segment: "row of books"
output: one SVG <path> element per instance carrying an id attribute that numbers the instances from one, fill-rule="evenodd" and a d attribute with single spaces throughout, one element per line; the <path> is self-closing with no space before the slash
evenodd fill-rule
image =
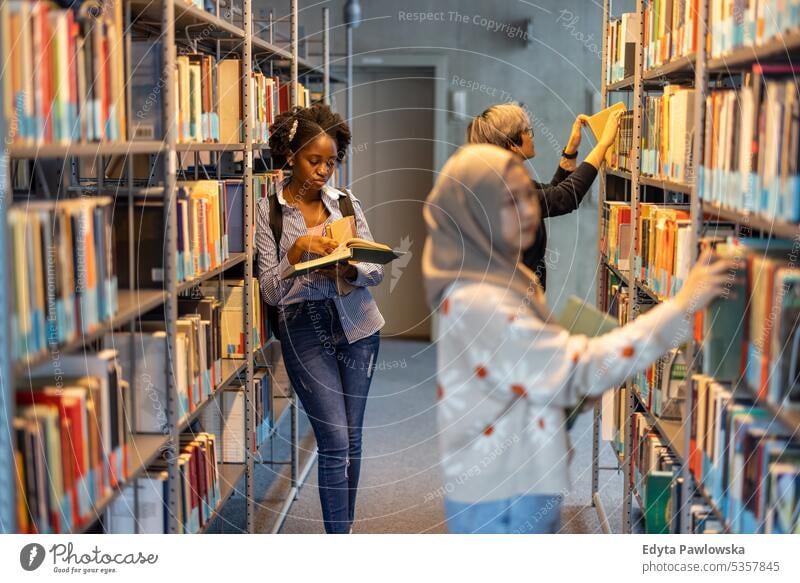
<path id="1" fill-rule="evenodd" d="M 639 279 L 660 297 L 672 297 L 680 290 L 690 270 L 692 258 L 691 247 L 691 222 L 688 206 L 668 206 L 649 203 L 640 203 L 638 217 L 639 225 L 639 236 L 636 242 L 636 272 Z"/>
<path id="2" fill-rule="evenodd" d="M 645 70 L 662 65 L 677 58 L 695 53 L 697 49 L 698 37 L 699 6 L 701 0 L 651 0 L 644 5 L 644 66 Z"/>
<path id="3" fill-rule="evenodd" d="M 246 354 L 245 347 L 245 335 L 243 330 L 244 306 L 244 280 L 231 280 L 225 279 L 221 283 L 213 282 L 206 282 L 198 289 L 205 298 L 213 298 L 219 301 L 222 307 L 221 316 L 222 358 L 244 358 Z M 250 319 L 252 323 L 252 335 L 254 349 L 261 346 L 269 339 L 266 312 L 260 300 L 259 284 L 257 278 L 253 277 L 250 282 L 252 296 Z"/>
<path id="4" fill-rule="evenodd" d="M 243 186 L 241 179 L 181 181 L 176 184 L 177 255 L 176 268 L 178 282 L 188 281 L 222 265 L 233 253 L 245 250 L 242 242 Z M 164 284 L 165 231 L 164 227 L 164 202 L 162 197 L 138 197 L 133 200 L 134 245 L 137 250 L 134 267 L 135 286 L 141 288 L 161 288 Z M 116 262 L 119 268 L 119 286 L 129 287 L 129 234 L 128 225 L 131 208 L 125 200 L 120 200 L 114 213 L 114 227 Z"/>
<path id="5" fill-rule="evenodd" d="M 602 402 L 602 439 L 611 442 L 616 452 L 621 455 L 624 450 L 624 428 L 627 418 L 625 402 L 625 386 L 617 390 L 604 392 Z M 631 298 L 629 287 L 611 272 L 606 290 L 605 305 L 610 316 L 617 320 L 620 326 L 627 324 Z"/>
<path id="6" fill-rule="evenodd" d="M 245 430 L 246 400 L 245 387 L 242 385 L 224 390 L 220 396 L 218 409 L 209 408 L 204 412 L 202 423 L 206 430 L 222 435 L 221 461 L 225 463 L 245 463 L 246 457 L 251 450 L 250 443 Z M 267 371 L 259 370 L 254 375 L 254 390 L 255 400 L 251 404 L 255 430 L 255 445 L 256 449 L 268 439 L 272 424 L 271 414 L 272 408 L 272 386 Z"/>
<path id="7" fill-rule="evenodd" d="M 674 480 L 680 472 L 680 460 L 673 455 L 658 433 L 652 428 L 644 414 L 637 412 L 632 415 L 632 447 L 631 482 L 638 492 L 643 506 L 645 534 L 668 534 L 671 528 L 672 517 L 675 513 L 672 507 L 673 498 L 672 494 Z"/>
<path id="8" fill-rule="evenodd" d="M 656 417 L 674 419 L 681 417 L 681 407 L 685 394 L 682 389 L 688 368 L 683 351 L 679 349 L 674 349 L 649 366 L 646 370 L 635 375 L 633 382 L 645 407 Z M 645 305 L 640 305 L 640 309 L 645 308 Z"/>
<path id="9" fill-rule="evenodd" d="M 663 89 L 663 95 L 647 96 L 645 102 L 645 122 L 642 139 L 641 172 L 645 174 L 689 184 L 693 179 L 694 108 L 695 92 L 693 88 L 677 85 L 666 85 Z"/>
<path id="10" fill-rule="evenodd" d="M 696 407 L 692 420 L 688 461 L 691 472 L 716 502 L 732 532 L 745 533 L 800 533 L 800 446 L 793 438 L 792 432 L 783 432 L 770 413 L 751 398 L 743 397 L 729 384 L 721 383 L 706 375 L 694 375 L 692 385 Z"/>
<path id="11" fill-rule="evenodd" d="M 634 75 L 635 65 L 635 49 L 638 39 L 639 21 L 636 13 L 624 13 L 618 18 L 609 21 L 606 37 L 607 62 L 606 79 L 607 83 L 613 83 Z"/>
<path id="12" fill-rule="evenodd" d="M 672 297 L 680 290 L 691 268 L 692 256 L 692 225 L 688 205 L 640 203 L 637 215 L 638 233 L 633 250 L 633 272 L 637 280 L 643 284 L 660 299 Z M 604 201 L 601 220 L 600 241 L 601 252 L 608 258 L 608 262 L 623 272 L 631 268 L 632 213 L 630 203 L 623 201 Z M 734 235 L 734 225 L 705 217 L 702 224 L 703 234 L 720 239 Z"/>
<path id="13" fill-rule="evenodd" d="M 633 111 L 629 110 L 623 113 L 620 119 L 619 126 L 619 130 L 616 136 L 611 155 L 610 167 L 614 169 L 632 172 L 633 129 Z"/>
<path id="14" fill-rule="evenodd" d="M 794 0 L 710 0 L 708 8 L 708 18 L 707 51 L 712 58 L 722 56 L 740 47 L 755 47 L 763 44 L 800 25 L 800 12 Z"/>
<path id="15" fill-rule="evenodd" d="M 793 261 L 796 253 L 794 242 L 781 240 L 729 239 L 723 242 L 708 241 L 704 244 L 715 244 L 717 253 L 737 261 L 738 268 L 731 276 L 731 284 L 725 295 L 716 300 L 702 313 L 702 317 L 696 328 L 697 340 L 703 342 L 703 372 L 721 381 L 729 381 L 746 385 L 751 393 L 767 403 L 792 409 L 800 409 L 800 374 L 797 366 L 800 350 L 800 270 Z"/>
<path id="16" fill-rule="evenodd" d="M 15 360 L 28 359 L 84 334 L 93 332 L 101 322 L 108 320 L 117 310 L 117 281 L 112 230 L 113 201 L 106 197 L 95 197 L 14 204 L 7 213 L 11 248 L 11 281 L 13 301 L 12 327 L 13 333 L 12 356 Z"/>
<path id="17" fill-rule="evenodd" d="M 200 53 L 180 54 L 176 60 L 175 93 L 177 97 L 176 138 L 179 143 L 244 143 L 244 132 L 242 93 L 242 80 L 246 78 L 241 59 L 230 58 L 217 60 L 210 55 Z M 163 117 L 161 93 L 158 83 L 161 75 L 163 43 L 155 39 L 132 42 L 131 106 L 133 117 L 131 128 L 132 139 L 159 140 L 163 138 Z M 277 114 L 290 109 L 290 83 L 283 82 L 278 76 L 267 76 L 257 70 L 249 74 L 249 85 L 250 106 L 253 113 L 253 125 L 250 138 L 253 143 L 268 143 L 269 130 Z M 311 103 L 309 91 L 299 81 L 296 85 L 299 104 L 305 107 Z"/>
<path id="18" fill-rule="evenodd" d="M 630 203 L 622 201 L 605 200 L 602 211 L 600 235 L 600 246 L 601 254 L 605 256 L 610 264 L 622 271 L 628 271 L 630 267 L 630 248 L 632 232 L 631 227 L 631 210 Z"/>
<path id="19" fill-rule="evenodd" d="M 117 332 L 106 336 L 106 342 L 125 356 L 133 351 L 134 359 L 121 359 L 123 373 L 131 382 L 137 396 L 135 430 L 139 433 L 161 433 L 167 426 L 167 391 L 164 379 L 167 370 L 173 371 L 178 394 L 178 418 L 183 418 L 201 406 L 222 383 L 222 359 L 245 358 L 245 344 L 243 303 L 244 283 L 240 280 L 227 280 L 220 284 L 206 282 L 200 289 L 200 297 L 179 298 L 179 317 L 176 322 L 176 350 L 174 361 L 168 361 L 166 323 L 162 320 L 141 320 L 138 332 Z M 254 346 L 261 346 L 266 336 L 266 322 L 259 298 L 257 280 L 253 277 L 251 286 L 253 295 L 252 314 Z"/>
<path id="20" fill-rule="evenodd" d="M 179 484 L 176 501 L 178 532 L 192 534 L 200 532 L 213 518 L 221 499 L 220 453 L 217 436 L 211 433 L 184 433 L 180 437 L 180 451 L 177 457 Z M 117 534 L 161 534 L 168 533 L 172 517 L 169 510 L 170 494 L 168 464 L 164 458 L 151 465 L 143 475 L 129 482 L 110 505 L 105 518 L 105 532 Z"/>
<path id="21" fill-rule="evenodd" d="M 800 183 L 798 179 L 798 158 L 800 154 L 800 108 L 793 68 L 763 65 L 754 67 L 753 72 L 747 74 L 740 89 L 713 90 L 705 101 L 705 136 L 704 155 L 699 173 L 699 195 L 701 199 L 726 207 L 755 213 L 770 219 L 780 219 L 792 222 L 800 222 Z"/>
<path id="22" fill-rule="evenodd" d="M 45 1 L 11 0 L 0 5 L 0 50 L 5 68 L 2 82 L 4 109 L 11 143 L 24 145 L 49 143 L 66 144 L 77 141 L 113 141 L 123 139 L 126 134 L 126 119 L 124 90 L 122 2 L 113 2 L 96 14 L 69 9 L 60 9 Z"/>
<path id="23" fill-rule="evenodd" d="M 144 319 L 139 325 L 142 332 L 118 332 L 107 335 L 103 342 L 111 348 L 96 354 L 60 355 L 57 362 L 43 364 L 31 371 L 29 383 L 17 390 L 14 428 L 17 434 L 16 464 L 18 473 L 18 518 L 22 532 L 68 532 L 93 518 L 93 507 L 128 477 L 128 426 L 137 433 L 163 433 L 167 424 L 167 395 L 165 377 L 168 369 L 175 374 L 178 397 L 179 416 L 183 418 L 203 404 L 222 383 L 223 341 L 228 340 L 226 356 L 243 356 L 242 283 L 230 282 L 225 304 L 213 297 L 180 298 L 175 359 L 167 362 L 168 348 L 164 322 Z M 258 445 L 267 439 L 271 425 L 271 387 L 267 372 L 255 376 L 255 435 Z M 225 419 L 225 433 L 239 431 L 240 438 L 226 439 L 226 459 L 242 462 L 246 443 L 243 424 L 237 428 L 234 419 Z M 257 344 L 265 332 L 267 323 L 263 322 L 254 279 L 254 317 Z M 235 414 L 237 405 L 225 404 L 223 411 Z M 134 423 L 126 416 L 135 401 Z M 214 415 L 213 407 L 207 407 L 207 414 Z M 238 418 L 243 422 L 245 414 L 241 411 Z"/>
<path id="24" fill-rule="evenodd" d="M 125 402 L 130 398 L 130 389 L 119 364 L 117 351 L 110 349 L 94 354 L 61 355 L 57 360 L 32 370 L 29 379 L 17 386 L 16 405 L 13 427 L 16 434 L 17 517 L 20 533 L 67 533 L 92 519 L 94 506 L 128 477 L 128 426 L 125 413 Z"/>

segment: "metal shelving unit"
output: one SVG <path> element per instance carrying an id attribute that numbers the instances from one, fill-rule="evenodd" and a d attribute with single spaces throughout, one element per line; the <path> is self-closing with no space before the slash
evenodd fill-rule
<path id="1" fill-rule="evenodd" d="M 704 42 L 709 0 L 701 0 L 697 17 L 701 36 L 696 54 L 678 58 L 661 66 L 646 71 L 642 70 L 643 38 L 642 30 L 644 0 L 637 0 L 636 9 L 639 16 L 639 35 L 636 48 L 634 76 L 609 85 L 605 80 L 606 46 L 603 42 L 601 94 L 603 106 L 608 105 L 610 91 L 633 91 L 634 146 L 631 164 L 632 172 L 603 168 L 600 173 L 599 206 L 601 210 L 608 193 L 608 177 L 627 180 L 625 188 L 631 203 L 631 223 L 634 228 L 629 257 L 635 258 L 636 244 L 639 238 L 637 212 L 642 187 L 688 195 L 692 225 L 692 260 L 696 261 L 699 235 L 705 215 L 710 215 L 765 234 L 794 239 L 800 237 L 800 225 L 760 217 L 721 207 L 699 200 L 697 183 L 685 184 L 640 175 L 640 164 L 644 93 L 668 82 L 693 80 L 695 91 L 694 123 L 697 136 L 702 136 L 704 129 L 705 101 L 709 88 L 709 74 L 738 73 L 759 62 L 784 62 L 790 55 L 800 53 L 800 31 L 791 31 L 761 46 L 741 48 L 724 57 L 708 59 Z M 693 391 L 687 390 L 681 421 L 664 420 L 652 415 L 637 389 L 629 380 L 626 384 L 626 420 L 624 435 L 624 453 L 617 458 L 625 472 L 623 499 L 623 532 L 631 532 L 631 500 L 638 498 L 629 478 L 631 474 L 631 416 L 635 410 L 643 413 L 648 422 L 680 462 L 684 504 L 680 511 L 680 518 L 685 532 L 689 532 L 689 503 L 694 495 L 703 498 L 728 532 L 730 528 L 716 502 L 701 484 L 696 481 L 689 470 L 686 452 L 690 451 L 690 428 L 695 410 Z M 628 270 L 624 271 L 610 264 L 598 247 L 597 305 L 604 310 L 609 271 L 615 274 L 631 291 L 629 321 L 638 314 L 641 297 L 656 302 L 663 300 Z M 602 521 L 605 515 L 597 495 L 599 470 L 605 469 L 598 464 L 600 411 L 599 405 L 595 408 L 592 495 Z M 771 411 L 776 420 L 796 435 L 800 430 L 800 414 L 760 401 L 759 405 Z M 691 383 L 700 347 L 692 341 L 685 347 L 688 365 L 687 384 Z M 703 158 L 703 139 L 694 139 L 693 158 L 698 165 Z M 611 0 L 604 0 L 603 35 L 608 28 Z M 602 226 L 602 211 L 598 218 L 598 227 Z M 757 398 L 752 392 L 742 389 L 751 396 Z"/>
<path id="2" fill-rule="evenodd" d="M 205 282 L 221 282 L 226 272 L 235 267 L 243 270 L 245 282 L 254 276 L 254 248 L 252 236 L 245 236 L 245 252 L 234 254 L 218 267 L 188 281 L 176 281 L 177 220 L 173 211 L 181 155 L 206 153 L 218 162 L 221 156 L 239 155 L 242 162 L 244 225 L 253 224 L 254 198 L 252 183 L 254 154 L 268 160 L 270 153 L 268 144 L 238 143 L 176 143 L 175 126 L 176 100 L 174 79 L 178 44 L 199 42 L 219 59 L 228 54 L 240 55 L 244 71 L 252 71 L 256 63 L 273 73 L 279 71 L 292 83 L 292 103 L 297 104 L 296 83 L 300 75 L 321 77 L 324 84 L 323 100 L 329 102 L 330 80 L 327 66 L 320 68 L 298 57 L 298 2 L 291 1 L 292 48 L 290 52 L 253 35 L 252 0 L 244 0 L 238 22 L 219 17 L 180 0 L 123 0 L 126 53 L 130 52 L 132 30 L 158 36 L 163 40 L 161 93 L 164 134 L 163 141 L 128 141 L 109 143 L 76 143 L 65 145 L 8 146 L 5 139 L 0 152 L 0 258 L 10 265 L 7 214 L 12 197 L 9 167 L 12 160 L 52 159 L 65 161 L 65 168 L 72 168 L 71 177 L 60 196 L 110 194 L 131 205 L 135 194 L 164 199 L 165 257 L 163 289 L 119 289 L 118 309 L 112 318 L 61 346 L 50 346 L 48 353 L 32 356 L 21 362 L 10 362 L 12 298 L 7 285 L 0 286 L 0 323 L 0 521 L 0 532 L 16 532 L 16 487 L 14 453 L 14 431 L 10 431 L 16 382 L 25 378 L 35 366 L 48 361 L 51 351 L 69 352 L 100 343 L 105 335 L 115 330 L 135 331 L 139 317 L 161 306 L 167 334 L 167 366 L 163 380 L 167 387 L 167 431 L 163 434 L 130 434 L 128 480 L 94 505 L 94 519 L 75 527 L 74 532 L 89 531 L 125 486 L 165 452 L 175 454 L 180 435 L 214 402 L 226 386 L 241 380 L 245 387 L 246 431 L 248 447 L 245 464 L 220 463 L 221 498 L 214 517 L 232 495 L 241 494 L 247 499 L 244 532 L 254 532 L 254 459 L 258 454 L 255 441 L 254 394 L 254 369 L 273 367 L 279 355 L 275 340 L 268 340 L 264 346 L 255 347 L 250 314 L 254 302 L 260 301 L 249 285 L 244 285 L 245 358 L 222 359 L 222 382 L 208 399 L 179 419 L 176 380 L 171 368 L 176 350 L 178 307 L 178 296 Z M 266 440 L 275 436 L 281 419 L 291 416 L 292 458 L 286 463 L 291 466 L 292 488 L 284 504 L 287 511 L 296 497 L 310 466 L 299 469 L 298 400 L 290 387 L 288 396 L 274 399 L 271 409 L 273 424 Z M 81 180 L 81 164 L 98 162 L 101 169 L 112 155 L 124 157 L 128 178 L 108 182 L 101 173 L 92 184 Z M 134 185 L 132 156 L 144 154 L 161 160 L 160 185 Z M 168 457 L 170 532 L 178 532 L 176 500 L 180 482 L 174 454 Z M 250 104 L 250 83 L 241 83 L 245 136 L 250 136 L 255 117 Z M 132 217 L 128 222 L 130 270 L 129 281 L 134 281 L 135 252 Z M 328 42 L 323 45 L 322 64 L 330 62 Z M 0 131 L 5 135 L 7 121 L 0 115 Z M 130 118 L 130 90 L 126 86 L 127 112 Z M 327 10 L 323 10 L 325 28 L 329 26 Z M 130 78 L 130 63 L 126 61 L 126 80 Z M 119 358 L 134 358 L 132 349 L 130 354 L 120 354 Z M 285 463 L 273 459 L 258 463 Z M 274 529 L 280 529 L 285 512 Z M 134 495 L 134 507 L 138 509 L 138 496 Z M 220 163 L 215 178 L 221 178 Z"/>

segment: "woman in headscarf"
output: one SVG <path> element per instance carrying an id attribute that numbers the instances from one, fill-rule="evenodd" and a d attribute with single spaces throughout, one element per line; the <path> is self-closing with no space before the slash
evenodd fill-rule
<path id="1" fill-rule="evenodd" d="M 424 212 L 428 233 L 422 262 L 429 305 L 440 313 L 437 341 L 438 418 L 447 520 L 450 532 L 501 533 L 556 532 L 560 526 L 560 504 L 569 487 L 565 408 L 575 406 L 583 396 L 596 397 L 689 339 L 693 314 L 722 292 L 731 263 L 702 256 L 675 298 L 665 302 L 625 326 L 595 339 L 573 334 L 553 322 L 535 274 L 520 262 L 521 251 L 530 245 L 542 220 L 537 194 L 518 156 L 492 145 L 471 145 L 461 148 L 445 165 L 428 199 Z"/>

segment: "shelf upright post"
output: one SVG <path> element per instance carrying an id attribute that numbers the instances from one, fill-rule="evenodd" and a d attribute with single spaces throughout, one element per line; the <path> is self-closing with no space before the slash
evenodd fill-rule
<path id="1" fill-rule="evenodd" d="M 136 249 L 134 215 L 134 171 L 133 156 L 127 156 L 126 161 L 127 174 L 126 179 L 128 187 L 125 202 L 128 206 L 127 221 L 128 243 L 128 275 L 129 288 L 132 292 L 136 286 L 135 281 Z M 124 56 L 125 72 L 125 79 L 131 79 L 132 35 L 130 29 L 132 20 L 130 3 L 126 2 L 124 6 L 125 20 L 125 52 Z M 137 396 L 135 391 L 131 391 L 127 405 L 126 417 L 131 433 L 136 427 L 136 404 Z M 132 341 L 128 343 L 127 355 L 118 355 L 119 359 L 128 358 L 130 379 L 136 379 L 136 343 Z M 132 109 L 132 83 L 126 83 L 126 113 L 128 121 L 134 119 L 134 113 Z M 139 488 L 133 487 L 133 506 L 134 516 L 139 516 L 140 503 L 139 494 Z M 131 336 L 136 332 L 136 320 L 132 319 L 128 324 L 127 329 Z M 127 124 L 128 135 L 124 137 L 127 141 L 133 140 L 132 124 Z M 134 533 L 139 534 L 140 525 L 139 520 L 134 520 Z"/>
<path id="2" fill-rule="evenodd" d="M 299 482 L 298 478 L 299 448 L 299 421 L 298 398 L 295 388 L 290 384 L 291 399 L 290 403 L 291 411 L 291 487 L 297 498 Z M 290 14 L 291 22 L 291 52 L 292 56 L 291 65 L 291 98 L 292 108 L 297 107 L 299 100 L 297 88 L 298 80 L 298 42 L 299 38 L 298 21 L 298 0 L 291 0 Z"/>
<path id="3" fill-rule="evenodd" d="M 322 37 L 323 77 L 323 103 L 330 105 L 330 11 L 329 7 L 322 7 Z"/>
<path id="4" fill-rule="evenodd" d="M 0 533 L 16 533 L 15 514 L 15 499 L 16 465 L 14 457 L 14 432 L 11 424 L 14 401 L 14 380 L 12 376 L 10 359 L 11 335 L 10 315 L 14 312 L 9 291 L 9 284 L 0 285 L 0 343 L 0 388 Z M 12 265 L 8 243 L 8 230 L 7 211 L 12 198 L 9 164 L 8 145 L 10 141 L 9 129 L 4 115 L 0 115 L 0 133 L 2 140 L 0 147 L 0 257 L 6 266 Z M 3 95 L 0 91 L 0 111 L 6 111 L 3 102 Z"/>
<path id="5" fill-rule="evenodd" d="M 694 85 L 695 89 L 694 112 L 693 172 L 690 178 L 691 194 L 690 202 L 691 230 L 691 239 L 690 248 L 692 265 L 697 261 L 698 238 L 702 225 L 703 216 L 702 205 L 699 196 L 698 171 L 703 158 L 703 145 L 705 104 L 708 88 L 707 56 L 705 39 L 708 10 L 708 0 L 701 0 L 699 4 L 698 25 L 698 38 L 696 52 Z M 690 366 L 687 377 L 685 408 L 683 416 L 683 451 L 685 452 L 681 472 L 683 480 L 681 496 L 683 504 L 680 510 L 680 517 L 682 532 L 689 533 L 689 512 L 691 504 L 692 478 L 688 465 L 690 437 L 690 431 L 693 421 L 694 407 L 691 375 L 699 349 L 693 340 L 688 343 L 687 358 Z"/>
<path id="6" fill-rule="evenodd" d="M 254 342 L 252 314 L 254 302 L 259 301 L 259 297 L 254 297 L 252 285 L 253 271 L 253 249 L 252 236 L 245 236 L 244 290 L 244 317 L 246 370 L 245 375 L 245 434 L 246 438 L 245 467 L 245 529 L 248 534 L 254 532 L 254 468 L 253 457 L 256 453 L 254 406 L 255 402 L 253 374 L 254 360 Z M 242 94 L 244 113 L 244 158 L 243 163 L 244 177 L 244 224 L 248 230 L 253 223 L 253 144 L 252 133 L 254 112 L 251 107 L 252 45 L 252 0 L 243 0 L 244 37 L 242 67 Z"/>
<path id="7" fill-rule="evenodd" d="M 640 235 L 638 231 L 638 208 L 640 197 L 641 142 L 643 115 L 643 78 L 644 0 L 637 0 L 636 8 L 638 21 L 638 35 L 636 44 L 634 77 L 633 142 L 631 177 L 631 224 L 633 235 L 630 240 L 629 257 L 634 258 L 638 240 Z M 632 449 L 632 419 L 634 406 L 633 383 L 628 379 L 626 394 L 624 438 L 625 466 L 623 506 L 623 533 L 631 533 L 632 475 L 633 462 Z M 629 260 L 629 269 L 627 275 L 631 289 L 631 301 L 629 305 L 628 321 L 632 321 L 639 314 L 638 297 L 639 286 L 635 276 L 634 262 Z"/>
<path id="8" fill-rule="evenodd" d="M 593 410 L 592 445 L 592 488 L 591 492 L 592 506 L 597 507 L 599 502 L 597 495 L 599 491 L 599 453 L 601 422 L 601 403 L 596 403 Z M 606 108 L 608 95 L 605 71 L 608 56 L 605 36 L 609 21 L 610 0 L 603 0 L 602 34 L 601 71 L 601 107 Z M 604 264 L 604 260 L 598 237 L 597 256 L 597 262 L 598 266 L 596 278 L 596 304 L 599 310 L 606 311 L 605 294 L 608 278 L 608 271 Z M 606 195 L 606 183 L 607 177 L 604 166 L 601 166 L 597 205 L 598 210 L 597 229 L 598 234 L 602 232 L 603 208 Z"/>
<path id="9" fill-rule="evenodd" d="M 176 257 L 177 253 L 177 222 L 174 210 L 176 189 L 176 167 L 177 163 L 175 121 L 176 117 L 176 97 L 174 90 L 174 82 L 176 62 L 175 23 L 175 3 L 171 0 L 162 0 L 163 72 L 163 103 L 165 145 L 164 184 L 164 280 L 167 295 L 164 308 L 165 322 L 167 337 L 167 354 L 165 376 L 167 400 L 167 426 L 170 436 L 169 449 L 167 453 L 169 484 L 169 511 L 168 533 L 178 533 L 177 508 L 179 481 L 177 460 L 180 447 L 178 425 L 179 420 L 177 387 L 172 367 L 176 355 L 177 285 Z"/>

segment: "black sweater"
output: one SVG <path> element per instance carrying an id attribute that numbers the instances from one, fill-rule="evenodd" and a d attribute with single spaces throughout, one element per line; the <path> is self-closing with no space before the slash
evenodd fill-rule
<path id="1" fill-rule="evenodd" d="M 597 169 L 584 161 L 572 172 L 565 170 L 559 166 L 549 185 L 533 181 L 539 193 L 542 218 L 555 217 L 567 214 L 578 208 L 583 198 L 588 191 L 597 174 Z M 546 265 L 545 256 L 547 244 L 547 234 L 545 224 L 543 220 L 537 232 L 533 245 L 523 252 L 522 262 L 537 274 L 543 288 L 546 289 Z"/>

